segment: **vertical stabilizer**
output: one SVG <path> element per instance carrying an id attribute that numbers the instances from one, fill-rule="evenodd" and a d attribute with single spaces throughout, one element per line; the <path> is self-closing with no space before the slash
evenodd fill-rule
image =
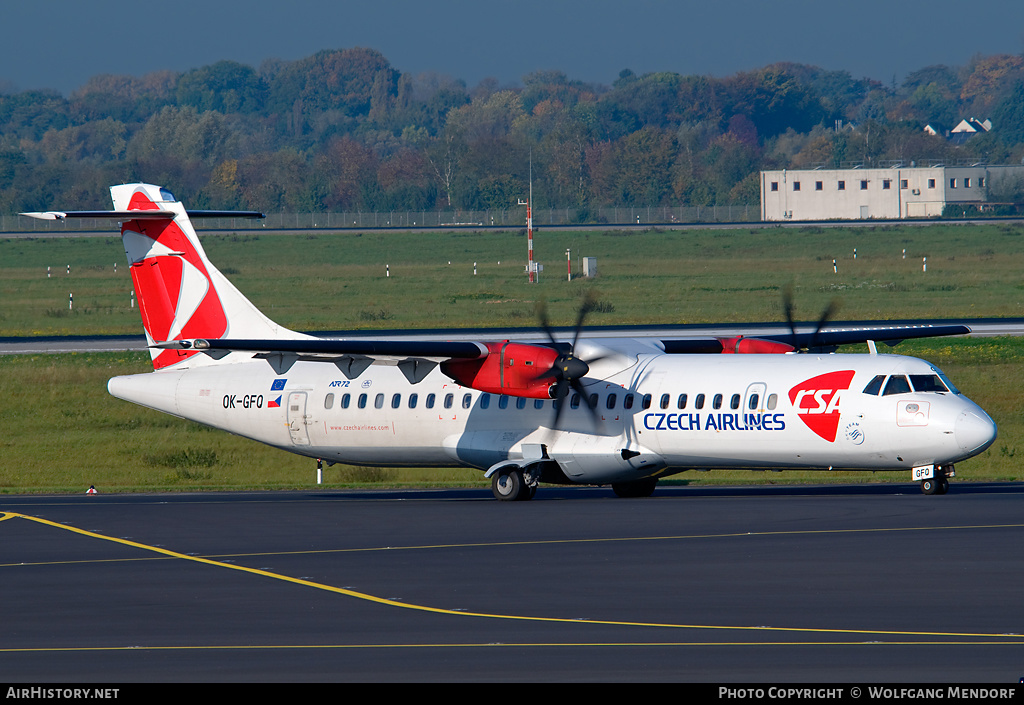
<path id="1" fill-rule="evenodd" d="M 247 299 L 210 263 L 182 204 L 163 188 L 147 184 L 129 184 L 110 187 L 114 208 L 118 212 L 140 212 L 140 218 L 122 220 L 121 233 L 149 345 L 180 339 L 233 337 L 238 338 L 291 339 L 308 337 L 279 326 L 265 316 Z M 193 350 L 151 349 L 154 367 L 160 369 L 174 365 L 187 366 L 217 364 L 217 360 Z M 161 218 L 155 211 L 168 216 Z"/>

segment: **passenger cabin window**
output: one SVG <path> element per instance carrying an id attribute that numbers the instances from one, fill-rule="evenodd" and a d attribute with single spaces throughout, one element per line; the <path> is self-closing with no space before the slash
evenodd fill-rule
<path id="1" fill-rule="evenodd" d="M 606 408 L 610 410 L 615 408 L 617 398 L 616 394 L 613 393 L 608 395 L 606 402 Z"/>
<path id="2" fill-rule="evenodd" d="M 409 409 L 415 409 L 417 405 L 418 401 L 418 393 L 413 393 L 409 395 L 408 404 Z"/>
<path id="3" fill-rule="evenodd" d="M 720 409 L 722 406 L 723 398 L 723 394 L 716 394 L 713 399 L 713 403 L 712 405 L 715 410 Z"/>
<path id="4" fill-rule="evenodd" d="M 445 396 L 444 401 L 444 409 L 448 409 L 452 408 L 453 404 L 454 395 L 450 393 Z"/>
<path id="5" fill-rule="evenodd" d="M 498 405 L 499 409 L 506 409 L 508 405 L 509 399 L 508 395 L 501 395 L 499 398 Z"/>
<path id="6" fill-rule="evenodd" d="M 521 410 L 525 409 L 526 403 L 526 399 L 523 397 L 516 397 L 516 408 Z"/>
<path id="7" fill-rule="evenodd" d="M 432 409 L 434 406 L 436 398 L 435 394 L 431 393 L 426 396 L 425 404 L 427 409 Z"/>
<path id="8" fill-rule="evenodd" d="M 705 394 L 698 394 L 695 398 L 694 408 L 698 409 L 702 409 L 704 405 L 705 399 Z"/>
<path id="9" fill-rule="evenodd" d="M 489 408 L 490 399 L 491 395 L 487 393 L 481 395 L 480 400 L 480 408 L 485 410 Z"/>
<path id="10" fill-rule="evenodd" d="M 391 406 L 394 410 L 400 408 L 401 400 L 401 394 L 397 393 L 393 395 L 391 402 Z"/>
<path id="11" fill-rule="evenodd" d="M 335 395 L 332 393 L 330 393 L 325 396 L 324 407 L 326 409 L 331 409 L 333 406 Z"/>
<path id="12" fill-rule="evenodd" d="M 863 391 L 865 394 L 877 396 L 881 390 L 883 381 L 884 381 L 885 377 L 884 375 L 877 375 L 870 381 Z"/>
<path id="13" fill-rule="evenodd" d="M 937 375 L 910 375 L 911 384 L 916 392 L 937 392 L 944 393 L 949 391 Z"/>
<path id="14" fill-rule="evenodd" d="M 575 409 L 579 408 L 581 400 L 580 393 L 574 393 L 571 398 L 570 403 L 570 408 Z"/>
<path id="15" fill-rule="evenodd" d="M 342 409 L 346 409 L 350 406 L 351 395 L 347 393 L 342 396 L 340 404 Z"/>
<path id="16" fill-rule="evenodd" d="M 627 410 L 631 409 L 633 405 L 634 399 L 634 394 L 626 394 L 624 398 L 624 404 L 623 408 Z"/>
<path id="17" fill-rule="evenodd" d="M 883 396 L 893 395 L 905 393 L 909 393 L 911 390 L 909 383 L 906 377 L 901 375 L 894 375 L 889 377 L 883 392 Z"/>
<path id="18" fill-rule="evenodd" d="M 384 404 L 384 393 L 378 393 L 375 398 L 375 403 L 374 405 L 376 409 L 381 409 Z"/>
<path id="19" fill-rule="evenodd" d="M 748 409 L 752 411 L 756 410 L 758 407 L 759 396 L 756 392 L 750 395 L 748 402 Z"/>
<path id="20" fill-rule="evenodd" d="M 362 409 L 366 408 L 367 400 L 367 394 L 364 393 L 359 395 L 357 402 L 358 409 Z"/>
<path id="21" fill-rule="evenodd" d="M 642 409 L 649 409 L 652 404 L 652 394 L 647 394 L 642 397 Z"/>
<path id="22" fill-rule="evenodd" d="M 471 394 L 465 393 L 462 402 L 462 408 L 467 409 L 471 408 L 472 401 Z"/>
<path id="23" fill-rule="evenodd" d="M 777 405 L 778 398 L 777 394 L 772 393 L 768 397 L 767 403 L 767 407 L 770 411 L 776 409 Z"/>
<path id="24" fill-rule="evenodd" d="M 734 394 L 731 398 L 730 403 L 730 407 L 733 411 L 739 409 L 740 405 L 740 399 L 741 399 L 739 394 Z"/>
<path id="25" fill-rule="evenodd" d="M 666 409 L 669 407 L 671 399 L 669 394 L 662 394 L 660 401 L 660 409 Z"/>
<path id="26" fill-rule="evenodd" d="M 680 394 L 677 401 L 677 408 L 681 410 L 686 408 L 687 402 L 687 394 Z"/>
<path id="27" fill-rule="evenodd" d="M 538 399 L 534 400 L 534 405 L 535 409 L 543 409 L 544 402 L 545 401 L 541 399 Z"/>

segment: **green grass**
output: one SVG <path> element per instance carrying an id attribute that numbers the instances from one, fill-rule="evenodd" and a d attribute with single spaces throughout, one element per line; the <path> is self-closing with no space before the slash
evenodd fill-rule
<path id="1" fill-rule="evenodd" d="M 316 330 L 535 325 L 535 303 L 546 301 L 554 325 L 570 325 L 584 290 L 592 289 L 602 306 L 587 321 L 594 325 L 782 320 L 781 291 L 792 283 L 798 319 L 813 320 L 833 298 L 840 303 L 840 319 L 883 319 L 929 317 L 1020 316 L 1024 310 L 1024 226 L 996 224 L 686 231 L 539 232 L 536 258 L 548 266 L 539 285 L 529 286 L 523 273 L 526 238 L 518 231 L 497 233 L 204 236 L 207 254 L 257 306 L 280 323 L 299 330 Z M 0 492 L 80 492 L 94 483 L 102 491 L 158 491 L 311 487 L 316 479 L 314 461 L 113 399 L 104 389 L 108 377 L 151 370 L 147 354 L 112 353 L 0 356 L 0 392 L 7 405 L 0 419 Z M 138 311 L 130 308 L 131 283 L 119 237 L 102 238 L 0 240 L 0 335 L 141 334 Z M 1024 452 L 1024 423 L 1020 419 L 1020 389 L 1024 389 L 1024 340 L 1011 338 L 905 342 L 895 351 L 928 359 L 942 367 L 965 393 L 986 408 L 999 425 L 1000 437 L 989 451 L 957 467 L 960 479 L 1021 480 L 1015 452 Z M 337 466 L 324 468 L 326 486 L 424 486 L 483 485 L 479 471 L 464 469 L 371 469 Z M 672 480 L 685 483 L 907 481 L 906 473 L 715 473 L 685 473 Z M 577 256 L 599 257 L 598 280 L 565 282 L 565 248 Z M 67 312 L 68 291 L 74 292 L 75 310 Z"/>
<path id="2" fill-rule="evenodd" d="M 527 238 L 518 231 L 475 233 L 350 233 L 309 235 L 203 236 L 210 259 L 262 310 L 282 325 L 301 330 L 317 330 L 534 325 L 536 303 L 546 301 L 553 324 L 569 325 L 584 292 L 591 289 L 603 305 L 588 321 L 594 325 L 782 320 L 782 289 L 792 284 L 798 319 L 813 321 L 831 300 L 838 301 L 840 319 L 887 319 L 929 317 L 1018 316 L 1024 309 L 1024 225 L 986 225 L 772 228 L 625 232 L 542 231 L 536 235 L 536 258 L 547 267 L 538 285 L 529 286 L 523 273 Z M 120 239 L 114 237 L 67 239 L 0 239 L 0 335 L 93 334 L 134 334 L 140 332 L 138 310 L 131 308 L 131 283 Z M 566 281 L 566 249 L 571 249 L 575 271 L 578 257 L 598 257 L 599 279 Z M 74 310 L 68 311 L 68 294 L 74 294 Z"/>

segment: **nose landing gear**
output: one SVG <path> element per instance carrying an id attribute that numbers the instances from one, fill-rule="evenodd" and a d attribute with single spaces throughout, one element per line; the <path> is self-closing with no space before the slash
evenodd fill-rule
<path id="1" fill-rule="evenodd" d="M 954 468 L 951 464 L 950 466 L 935 466 L 932 476 L 921 479 L 921 489 L 923 493 L 927 495 L 944 494 L 948 493 L 949 485 L 948 477 L 955 476 Z"/>

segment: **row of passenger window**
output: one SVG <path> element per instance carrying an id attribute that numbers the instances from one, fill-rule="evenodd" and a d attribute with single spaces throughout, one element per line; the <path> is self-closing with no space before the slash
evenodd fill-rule
<path id="1" fill-rule="evenodd" d="M 525 409 L 529 400 L 523 397 L 511 397 L 499 394 L 497 405 L 499 409 L 507 409 L 512 398 L 516 409 Z M 622 399 L 622 409 L 631 411 L 637 403 L 637 395 L 627 392 Z M 613 392 L 607 395 L 604 406 L 608 410 L 616 410 L 619 395 Z M 687 409 L 689 401 L 688 395 L 684 393 L 675 398 L 675 408 L 682 410 Z M 704 408 L 707 400 L 706 395 L 702 393 L 693 398 L 692 408 L 699 410 Z M 355 400 L 355 408 L 365 409 L 369 402 L 369 394 L 361 393 Z M 650 393 L 639 397 L 640 409 L 650 409 L 654 399 Z M 747 406 L 750 411 L 759 409 L 760 398 L 756 392 L 749 396 Z M 714 394 L 711 400 L 711 409 L 722 409 L 724 402 L 724 394 Z M 673 403 L 672 395 L 666 393 L 660 396 L 659 405 L 660 409 L 668 409 Z M 340 396 L 339 408 L 348 409 L 352 404 L 352 394 L 346 393 Z M 373 401 L 373 407 L 377 409 L 385 408 L 386 394 L 377 393 Z M 444 396 L 442 403 L 444 409 L 451 409 L 455 403 L 455 394 L 449 393 Z M 425 396 L 424 407 L 432 410 L 437 402 L 437 395 L 430 393 Z M 407 399 L 407 408 L 416 409 L 419 403 L 419 395 L 411 392 Z M 733 394 L 729 401 L 729 409 L 738 410 L 741 404 L 741 394 Z M 479 404 L 481 409 L 489 409 L 492 394 L 485 393 L 480 396 Z M 392 409 L 401 408 L 402 394 L 396 393 L 391 396 L 390 405 Z M 580 408 L 582 398 L 577 392 L 570 397 L 570 409 Z M 461 398 L 461 407 L 468 410 L 472 405 L 472 395 L 466 392 Z M 332 409 L 335 402 L 335 393 L 328 393 L 324 400 L 324 409 Z M 767 396 L 767 409 L 774 410 L 777 405 L 777 394 Z M 599 394 L 590 395 L 589 406 L 598 408 Z M 533 399 L 533 406 L 537 409 L 544 408 L 545 400 Z M 557 408 L 557 401 L 552 404 Z"/>

